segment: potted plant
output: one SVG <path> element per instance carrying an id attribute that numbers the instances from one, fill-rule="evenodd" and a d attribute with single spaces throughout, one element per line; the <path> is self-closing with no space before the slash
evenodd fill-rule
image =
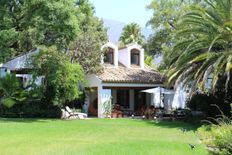
<path id="1" fill-rule="evenodd" d="M 117 118 L 117 110 L 113 109 L 112 112 L 111 116 L 113 117 L 111 118 Z"/>
<path id="2" fill-rule="evenodd" d="M 104 117 L 107 118 L 111 118 L 112 107 L 111 102 L 111 98 L 110 98 L 103 103 L 104 113 Z"/>

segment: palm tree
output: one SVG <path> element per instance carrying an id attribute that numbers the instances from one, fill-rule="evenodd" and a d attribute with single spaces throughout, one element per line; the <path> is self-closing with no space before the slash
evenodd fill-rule
<path id="1" fill-rule="evenodd" d="M 221 77 L 225 76 L 227 77 L 226 88 L 229 81 L 232 67 L 232 0 L 204 0 L 203 5 L 192 6 L 191 10 L 182 17 L 178 24 L 176 35 L 178 42 L 173 46 L 172 50 L 173 51 L 169 53 L 170 63 L 168 64 L 169 68 L 168 74 L 169 79 L 169 83 L 178 83 L 183 82 L 185 85 L 191 81 L 196 88 L 204 88 L 206 82 L 209 76 L 212 78 L 212 84 L 211 88 L 215 88 L 217 82 Z"/>
<path id="2" fill-rule="evenodd" d="M 143 42 L 144 37 L 141 32 L 141 29 L 139 25 L 135 23 L 133 23 L 126 25 L 123 29 L 123 31 L 119 39 L 120 42 L 125 45 L 130 43 L 137 42 L 137 43 L 142 44 Z"/>

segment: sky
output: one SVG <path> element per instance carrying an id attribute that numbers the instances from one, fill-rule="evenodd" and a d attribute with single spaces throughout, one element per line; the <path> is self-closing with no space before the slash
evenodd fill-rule
<path id="1" fill-rule="evenodd" d="M 145 27 L 145 26 L 147 22 L 151 17 L 152 15 L 152 11 L 146 9 L 146 5 L 150 4 L 152 0 L 90 0 L 91 3 L 95 6 L 96 16 L 100 17 L 101 18 L 111 19 L 117 21 L 123 22 L 127 24 L 134 22 L 138 23 L 141 27 Z"/>

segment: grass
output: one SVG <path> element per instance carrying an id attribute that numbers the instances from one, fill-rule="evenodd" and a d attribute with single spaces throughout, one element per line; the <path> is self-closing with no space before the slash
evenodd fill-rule
<path id="1" fill-rule="evenodd" d="M 206 155 L 207 153 L 204 146 L 202 145 L 194 132 L 196 128 L 188 124 L 177 122 L 163 122 L 157 123 L 149 121 L 126 119 L 101 119 L 79 120 L 65 120 L 67 121 L 57 120 L 15 119 L 0 119 L 0 155 Z M 188 144 L 195 144 L 197 149 L 191 150 Z M 187 129 L 187 133 L 183 133 L 180 129 L 183 128 Z"/>

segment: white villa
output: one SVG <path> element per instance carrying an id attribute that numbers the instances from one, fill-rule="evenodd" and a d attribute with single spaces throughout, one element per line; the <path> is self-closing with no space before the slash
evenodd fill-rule
<path id="1" fill-rule="evenodd" d="M 133 113 L 140 110 L 142 107 L 151 105 L 152 99 L 152 94 L 143 93 L 140 91 L 147 89 L 157 87 L 163 85 L 163 75 L 147 66 L 144 63 L 144 51 L 141 46 L 135 43 L 134 44 L 130 44 L 122 48 L 118 48 L 117 46 L 110 42 L 109 42 L 103 46 L 102 49 L 106 49 L 106 52 L 102 61 L 103 68 L 104 68 L 102 72 L 97 74 L 87 75 L 87 79 L 89 84 L 90 91 L 87 92 L 86 104 L 89 110 L 90 115 L 96 115 L 99 117 L 103 117 L 104 111 L 104 103 L 108 100 L 112 100 L 112 104 L 117 104 L 121 106 L 128 113 Z M 95 110 L 92 108 L 95 107 Z"/>
<path id="2" fill-rule="evenodd" d="M 141 92 L 145 90 L 159 87 L 163 87 L 164 81 L 164 76 L 157 71 L 144 64 L 144 51 L 142 47 L 136 43 L 133 43 L 119 48 L 116 41 L 118 40 L 119 34 L 116 38 L 112 32 L 115 32 L 113 26 L 108 31 L 108 38 L 115 41 L 113 42 L 109 42 L 102 46 L 102 50 L 106 51 L 101 61 L 103 68 L 102 72 L 97 74 L 87 75 L 86 76 L 88 83 L 86 90 L 86 98 L 84 106 L 85 112 L 92 116 L 100 117 L 100 118 L 104 117 L 104 103 L 110 100 L 112 104 L 117 104 L 123 107 L 123 111 L 127 114 L 137 113 L 143 108 L 153 105 L 157 107 L 168 105 L 168 110 L 172 107 L 179 108 L 185 108 L 185 103 L 186 93 L 180 88 L 177 89 L 178 93 L 175 92 L 171 94 L 163 94 L 161 99 L 161 93 L 155 94 Z M 4 76 L 6 73 L 13 72 L 25 85 L 33 77 L 28 72 L 29 67 L 27 61 L 30 56 L 39 52 L 37 49 L 24 55 L 19 56 L 0 66 L 0 77 Z M 43 76 L 37 78 L 36 83 L 40 86 Z M 121 30 L 124 27 L 121 27 L 117 32 Z M 161 100 L 164 102 L 161 104 Z"/>
<path id="3" fill-rule="evenodd" d="M 164 79 L 163 75 L 144 64 L 144 51 L 142 47 L 136 43 L 130 44 L 124 47 L 120 48 L 116 45 L 110 42 L 109 42 L 103 46 L 102 45 L 102 50 L 107 51 L 101 61 L 103 68 L 102 72 L 96 74 L 86 75 L 87 80 L 88 84 L 86 88 L 86 98 L 85 102 L 84 107 L 85 112 L 91 116 L 95 116 L 101 118 L 105 116 L 104 113 L 105 112 L 104 105 L 105 102 L 110 100 L 112 104 L 116 104 L 120 105 L 123 109 L 124 114 L 130 115 L 133 114 L 140 113 L 142 109 L 152 105 L 156 107 L 165 107 L 169 109 L 173 107 L 178 108 L 184 108 L 186 95 L 184 91 L 178 93 L 166 94 L 162 94 L 162 100 L 160 93 L 156 94 L 141 92 L 150 88 L 163 87 Z M 32 80 L 32 75 L 28 74 L 28 70 L 30 70 L 30 66 L 28 66 L 28 59 L 34 54 L 36 54 L 40 51 L 36 50 L 15 58 L 0 66 L 0 77 L 4 76 L 7 73 L 11 72 L 15 73 L 18 78 L 26 85 L 28 81 Z M 39 86 L 42 82 L 43 76 L 37 78 L 36 82 Z"/>

